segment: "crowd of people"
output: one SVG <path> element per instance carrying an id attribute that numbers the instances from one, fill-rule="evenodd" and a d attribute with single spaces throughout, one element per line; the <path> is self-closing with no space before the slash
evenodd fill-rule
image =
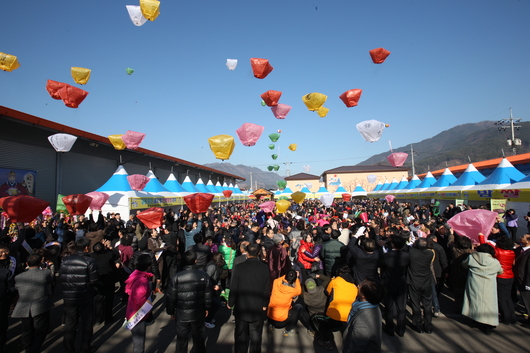
<path id="1" fill-rule="evenodd" d="M 50 312 L 55 291 L 62 294 L 64 331 L 63 344 L 66 353 L 97 351 L 92 344 L 93 324 L 108 324 L 125 319 L 123 326 L 131 331 L 134 353 L 144 352 L 147 326 L 153 322 L 152 301 L 155 294 L 163 295 L 167 314 L 175 321 L 177 352 L 187 352 L 190 335 L 196 352 L 205 352 L 205 331 L 216 326 L 216 313 L 224 307 L 232 311 L 235 320 L 234 349 L 236 353 L 261 352 L 263 330 L 281 329 L 287 340 L 305 330 L 324 349 L 335 350 L 334 333 L 341 332 L 343 352 L 381 352 L 382 333 L 404 337 L 408 326 L 416 332 L 430 334 L 436 329 L 432 319 L 440 315 L 439 296 L 443 290 L 455 298 L 454 311 L 474 319 L 486 335 L 501 323 L 511 325 L 518 323 L 514 306 L 520 297 L 528 315 L 530 308 L 530 233 L 516 240 L 516 211 L 508 210 L 504 219 L 499 217 L 489 236 L 479 235 L 480 244 L 473 244 L 469 238 L 457 234 L 446 224 L 449 219 L 466 208 L 451 205 L 442 213 L 435 204 L 421 205 L 368 199 L 347 201 L 339 199 L 326 208 L 317 200 L 306 200 L 300 204 L 293 203 L 285 214 L 266 213 L 259 208 L 259 201 L 247 201 L 211 207 L 205 214 L 193 214 L 188 209 L 166 210 L 161 227 L 149 229 L 133 214 L 126 221 L 117 213 L 70 217 L 59 214 L 24 225 L 8 224 L 0 235 L 0 352 L 5 352 L 9 316 L 22 320 L 21 342 L 26 353 L 40 352 L 50 328 Z M 125 318 L 116 316 L 113 310 L 116 299 L 126 304 Z M 412 321 L 406 322 L 407 304 L 412 310 Z M 80 347 L 75 348 L 76 336 L 80 336 Z M 530 325 L 527 314 L 522 324 Z"/>

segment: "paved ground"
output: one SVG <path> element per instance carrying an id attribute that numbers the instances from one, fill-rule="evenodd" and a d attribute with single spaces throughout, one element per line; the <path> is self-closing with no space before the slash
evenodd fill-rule
<path id="1" fill-rule="evenodd" d="M 452 299 L 445 293 L 441 299 L 442 316 L 434 319 L 434 334 L 419 334 L 408 329 L 404 337 L 391 337 L 383 333 L 383 352 L 501 352 L 511 353 L 520 352 L 528 352 L 528 339 L 530 329 L 519 325 L 513 326 L 501 325 L 495 329 L 491 336 L 487 336 L 474 327 L 471 320 L 463 316 L 453 314 Z M 175 329 L 174 324 L 165 312 L 163 296 L 159 294 L 155 302 L 155 323 L 147 328 L 146 353 L 175 352 Z M 265 328 L 263 335 L 263 352 L 301 352 L 327 352 L 315 344 L 304 328 L 298 323 L 299 335 L 294 337 L 283 337 L 281 329 L 270 333 Z M 132 352 L 132 341 L 130 332 L 121 328 L 122 319 L 111 325 L 98 325 L 94 327 L 94 345 L 100 347 L 98 353 L 119 353 Z M 233 353 L 234 327 L 233 317 L 228 309 L 222 308 L 216 315 L 216 328 L 206 329 L 207 337 L 206 345 L 208 353 Z M 60 324 L 62 312 L 62 300 L 57 300 L 52 311 L 52 329 L 43 348 L 43 352 L 56 353 L 65 352 L 62 346 L 63 328 Z M 8 334 L 7 352 L 22 352 L 20 341 L 21 326 L 19 320 L 11 319 Z M 125 305 L 116 301 L 115 318 L 124 318 Z M 338 346 L 335 352 L 340 352 L 342 348 L 340 335 L 336 332 L 335 339 Z M 518 305 L 518 311 L 523 309 Z"/>

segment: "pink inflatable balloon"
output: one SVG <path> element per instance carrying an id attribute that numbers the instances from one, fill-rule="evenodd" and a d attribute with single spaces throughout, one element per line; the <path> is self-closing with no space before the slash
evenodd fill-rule
<path id="1" fill-rule="evenodd" d="M 454 231 L 459 235 L 465 236 L 471 239 L 475 243 L 479 243 L 478 233 L 482 233 L 487 238 L 490 233 L 492 228 L 495 223 L 498 214 L 492 211 L 475 209 L 477 210 L 469 210 L 459 213 L 454 216 L 447 222 Z"/>
<path id="2" fill-rule="evenodd" d="M 261 135 L 264 130 L 264 126 L 262 126 L 250 123 L 244 123 L 241 127 L 236 130 L 238 136 L 243 145 L 248 146 L 254 146 L 259 139 Z"/>
<path id="3" fill-rule="evenodd" d="M 397 167 L 401 167 L 404 163 L 408 157 L 408 154 L 403 152 L 395 152 L 397 153 L 393 153 L 386 157 L 389 162 L 390 162 L 392 166 Z"/>
<path id="4" fill-rule="evenodd" d="M 395 200 L 395 196 L 393 195 L 386 195 L 385 197 L 386 201 L 390 203 L 394 201 Z"/>
<path id="5" fill-rule="evenodd" d="M 288 114 L 292 108 L 291 106 L 284 104 L 279 103 L 278 105 L 271 107 L 271 110 L 276 118 L 279 119 L 285 119 Z"/>
<path id="6" fill-rule="evenodd" d="M 276 202 L 272 201 L 268 201 L 263 203 L 259 205 L 258 206 L 265 212 L 272 212 L 274 209 L 276 205 Z"/>
<path id="7" fill-rule="evenodd" d="M 123 141 L 126 145 L 128 149 L 137 149 L 142 142 L 146 135 L 147 134 L 131 131 L 129 130 L 122 136 L 121 137 Z"/>
<path id="8" fill-rule="evenodd" d="M 94 191 L 86 194 L 84 195 L 91 197 L 92 201 L 89 207 L 92 210 L 98 210 L 96 211 L 102 210 L 102 208 L 105 203 L 109 198 L 110 197 L 108 194 L 101 192 Z"/>
<path id="9" fill-rule="evenodd" d="M 139 191 L 143 190 L 144 188 L 150 180 L 150 178 L 144 175 L 138 174 L 135 174 L 127 176 L 127 179 L 131 188 L 134 190 Z"/>

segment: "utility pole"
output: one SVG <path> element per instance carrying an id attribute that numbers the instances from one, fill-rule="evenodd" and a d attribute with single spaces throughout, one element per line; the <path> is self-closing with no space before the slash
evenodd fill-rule
<path id="1" fill-rule="evenodd" d="M 290 176 L 290 164 L 292 164 L 292 162 L 284 162 L 284 163 L 286 166 L 286 176 Z"/>
<path id="2" fill-rule="evenodd" d="M 249 192 L 253 191 L 252 190 L 252 174 L 254 173 L 250 172 L 249 175 L 250 173 L 250 183 Z"/>
<path id="3" fill-rule="evenodd" d="M 411 143 L 411 153 L 412 169 L 412 173 L 414 177 L 415 174 L 415 170 L 414 157 L 414 153 L 413 146 Z"/>
<path id="4" fill-rule="evenodd" d="M 511 138 L 507 139 L 507 145 L 512 148 L 513 155 L 516 155 L 516 146 L 520 146 L 522 143 L 521 139 L 515 137 L 515 130 L 520 130 L 521 126 L 514 125 L 514 123 L 518 123 L 522 120 L 521 118 L 513 119 L 512 108 L 510 108 L 510 118 L 502 119 L 496 122 L 495 125 L 499 125 L 498 130 L 500 131 L 504 131 L 509 128 L 511 132 Z"/>

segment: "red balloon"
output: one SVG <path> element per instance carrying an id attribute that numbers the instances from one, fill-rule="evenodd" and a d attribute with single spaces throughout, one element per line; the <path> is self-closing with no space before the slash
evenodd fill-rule
<path id="1" fill-rule="evenodd" d="M 225 190 L 222 192 L 225 197 L 230 198 L 233 192 L 232 190 Z"/>
<path id="2" fill-rule="evenodd" d="M 150 178 L 144 175 L 138 174 L 135 174 L 127 176 L 127 179 L 131 188 L 134 190 L 139 191 L 143 190 L 147 184 L 150 180 Z"/>
<path id="3" fill-rule="evenodd" d="M 63 88 L 58 91 L 58 93 L 66 106 L 72 108 L 78 108 L 79 104 L 81 104 L 88 94 L 88 92 L 81 89 L 77 87 L 66 84 Z"/>
<path id="4" fill-rule="evenodd" d="M 404 163 L 408 157 L 408 154 L 403 152 L 395 152 L 397 153 L 393 153 L 386 157 L 389 162 L 390 162 L 392 166 L 397 167 L 401 167 Z"/>
<path id="5" fill-rule="evenodd" d="M 157 207 L 153 207 L 140 212 L 137 217 L 147 228 L 152 229 L 160 227 L 163 223 L 164 209 Z"/>
<path id="6" fill-rule="evenodd" d="M 193 213 L 197 214 L 201 213 L 205 213 L 208 209 L 213 200 L 214 196 L 213 194 L 205 193 L 195 193 L 183 197 L 186 204 L 191 211 Z"/>
<path id="7" fill-rule="evenodd" d="M 347 202 L 348 201 L 350 201 L 352 196 L 350 195 L 352 194 L 344 193 L 342 195 L 343 200 Z"/>
<path id="8" fill-rule="evenodd" d="M 59 90 L 60 90 L 68 84 L 60 82 L 59 82 L 51 80 L 47 80 L 46 89 L 52 98 L 57 100 L 61 100 L 61 95 L 60 97 Z"/>
<path id="9" fill-rule="evenodd" d="M 268 107 L 269 106 L 274 106 L 278 105 L 278 103 L 282 94 L 282 92 L 273 90 L 270 90 L 260 95 L 262 96 L 261 97 Z"/>
<path id="10" fill-rule="evenodd" d="M 348 107 L 352 107 L 357 106 L 362 93 L 362 89 L 352 89 L 345 92 L 338 97 L 344 102 L 344 104 Z"/>
<path id="11" fill-rule="evenodd" d="M 368 223 L 369 220 L 368 215 L 366 212 L 364 212 L 359 215 L 359 216 L 362 220 L 364 223 Z"/>
<path id="12" fill-rule="evenodd" d="M 0 198 L 0 206 L 8 215 L 11 222 L 15 223 L 17 222 L 28 223 L 34 220 L 38 216 L 49 206 L 49 202 L 33 197 L 25 195 L 19 196 L 11 196 Z"/>
<path id="13" fill-rule="evenodd" d="M 46 89 L 52 98 L 57 100 L 62 99 L 66 106 L 73 108 L 77 108 L 86 97 L 89 93 L 77 87 L 72 86 L 68 84 L 51 80 L 47 80 Z"/>
<path id="14" fill-rule="evenodd" d="M 108 200 L 110 196 L 108 194 L 101 192 L 94 191 L 94 192 L 87 193 L 86 196 L 92 197 L 92 201 L 90 205 L 90 209 L 95 210 L 101 210 L 106 201 Z"/>
<path id="15" fill-rule="evenodd" d="M 92 197 L 82 194 L 72 194 L 74 195 L 69 195 L 62 198 L 62 200 L 66 207 L 68 211 L 71 215 L 78 215 L 85 214 L 90 205 L 92 201 Z"/>
<path id="16" fill-rule="evenodd" d="M 267 59 L 255 58 L 251 58 L 250 60 L 254 76 L 255 77 L 259 79 L 264 79 L 269 73 L 273 71 L 273 67 L 272 67 Z"/>
<path id="17" fill-rule="evenodd" d="M 383 48 L 377 48 L 369 51 L 371 57 L 373 62 L 376 64 L 380 64 L 384 62 L 386 58 L 390 55 L 391 52 Z"/>

